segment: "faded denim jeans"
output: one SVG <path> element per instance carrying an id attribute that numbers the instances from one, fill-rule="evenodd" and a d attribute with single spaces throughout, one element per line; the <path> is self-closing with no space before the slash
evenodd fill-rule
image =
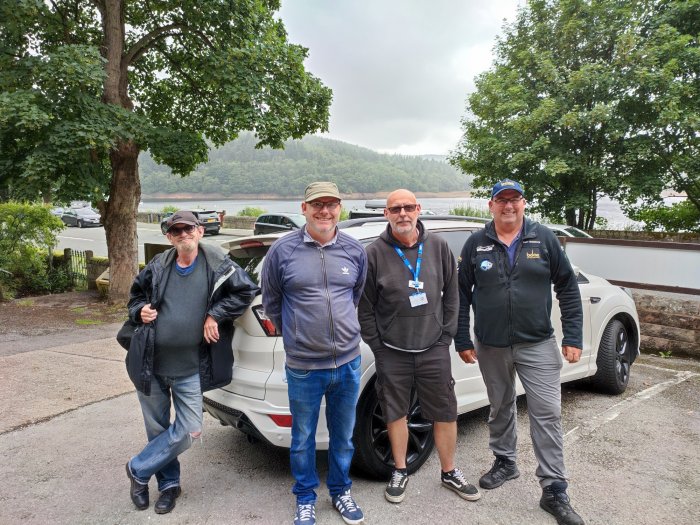
<path id="1" fill-rule="evenodd" d="M 315 439 L 321 403 L 324 396 L 326 401 L 326 418 L 329 434 L 328 465 L 327 485 L 331 496 L 339 495 L 352 486 L 349 476 L 350 465 L 354 451 L 352 439 L 355 422 L 361 371 L 359 356 L 353 360 L 335 369 L 305 370 L 286 368 L 290 409 L 292 416 L 292 436 L 290 454 L 291 471 L 296 481 L 292 489 L 298 504 L 314 503 L 317 496 L 315 490 L 319 485 L 319 478 L 316 467 L 316 443 Z"/>
<path id="2" fill-rule="evenodd" d="M 129 462 L 133 476 L 139 483 L 146 484 L 155 473 L 159 492 L 180 485 L 180 465 L 177 457 L 191 446 L 193 441 L 192 433 L 197 435 L 202 432 L 203 419 L 202 410 L 202 397 L 199 373 L 185 377 L 168 377 L 155 375 L 150 397 L 138 391 L 138 396 L 141 406 L 147 435 L 149 442 L 143 450 Z M 174 422 L 170 423 L 171 399 L 175 412 Z"/>

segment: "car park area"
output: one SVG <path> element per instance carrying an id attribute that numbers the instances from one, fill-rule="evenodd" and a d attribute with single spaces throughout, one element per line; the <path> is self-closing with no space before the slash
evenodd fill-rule
<path id="1" fill-rule="evenodd" d="M 3 491 L 0 522 L 36 524 L 146 524 L 158 521 L 181 524 L 290 523 L 293 499 L 287 449 L 277 446 L 249 442 L 245 435 L 205 415 L 204 438 L 182 456 L 183 493 L 174 512 L 158 519 L 152 509 L 136 511 L 130 501 L 123 463 L 145 439 L 137 397 L 124 369 L 124 352 L 112 336 L 61 344 L 53 334 L 32 338 L 26 352 L 16 354 L 18 345 L 7 333 L 0 335 L 0 361 L 4 380 L 0 385 L 3 399 L 12 399 L 0 416 L 0 472 L 8 482 Z M 700 439 L 700 362 L 644 355 L 638 358 L 626 392 L 620 396 L 601 395 L 582 383 L 564 385 L 563 412 L 566 460 L 572 479 L 571 498 L 588 524 L 663 524 L 694 525 L 700 521 L 697 443 Z M 399 506 L 388 504 L 383 497 L 385 482 L 354 476 L 353 492 L 365 511 L 366 523 L 434 524 L 438 515 L 443 522 L 464 522 L 488 524 L 545 524 L 555 523 L 537 505 L 539 494 L 524 402 L 520 401 L 518 417 L 521 477 L 496 490 L 486 492 L 478 503 L 459 502 L 439 485 L 437 454 L 433 453 L 412 479 L 406 500 Z M 457 461 L 471 480 L 477 478 L 491 463 L 486 425 L 487 409 L 483 408 L 462 417 L 458 424 Z M 316 512 L 319 523 L 342 523 L 322 487 Z M 319 459 L 320 477 L 325 480 L 326 462 Z"/>

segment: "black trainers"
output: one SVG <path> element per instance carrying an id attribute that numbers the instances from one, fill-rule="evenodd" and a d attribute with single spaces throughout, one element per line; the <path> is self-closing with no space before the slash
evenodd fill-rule
<path id="1" fill-rule="evenodd" d="M 514 461 L 510 460 L 503 456 L 497 456 L 490 470 L 480 478 L 479 483 L 480 487 L 487 489 L 493 489 L 501 486 L 505 481 L 517 478 L 520 474 Z"/>
<path id="2" fill-rule="evenodd" d="M 385 490 L 385 497 L 389 502 L 396 503 L 400 503 L 405 498 L 405 489 L 409 479 L 406 469 L 402 470 L 394 470 L 390 480 Z"/>
<path id="3" fill-rule="evenodd" d="M 556 482 L 551 485 L 544 488 L 540 502 L 540 507 L 551 514 L 556 518 L 559 525 L 585 525 L 583 520 L 571 507 L 569 498 L 566 492 L 567 485 L 566 482 Z"/>
<path id="4" fill-rule="evenodd" d="M 442 471 L 441 476 L 442 485 L 447 488 L 455 492 L 464 499 L 471 501 L 475 501 L 480 499 L 481 495 L 477 488 L 473 485 L 467 482 L 463 474 L 459 468 L 456 468 L 451 471 L 446 473 Z"/>

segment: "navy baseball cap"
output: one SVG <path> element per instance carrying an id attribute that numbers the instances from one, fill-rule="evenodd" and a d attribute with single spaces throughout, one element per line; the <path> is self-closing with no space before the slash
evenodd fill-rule
<path id="1" fill-rule="evenodd" d="M 493 198 L 501 192 L 507 190 L 512 190 L 516 191 L 522 195 L 524 195 L 524 191 L 521 185 L 516 181 L 509 179 L 504 179 L 493 186 L 491 196 Z"/>

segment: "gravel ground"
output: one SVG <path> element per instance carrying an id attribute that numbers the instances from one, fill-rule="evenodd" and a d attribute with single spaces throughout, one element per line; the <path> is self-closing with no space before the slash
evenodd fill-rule
<path id="1" fill-rule="evenodd" d="M 65 331 L 83 330 L 106 324 L 122 321 L 126 319 L 126 308 L 111 306 L 94 291 L 79 291 L 60 294 L 21 298 L 0 304 L 0 335 L 15 334 L 36 336 Z"/>

